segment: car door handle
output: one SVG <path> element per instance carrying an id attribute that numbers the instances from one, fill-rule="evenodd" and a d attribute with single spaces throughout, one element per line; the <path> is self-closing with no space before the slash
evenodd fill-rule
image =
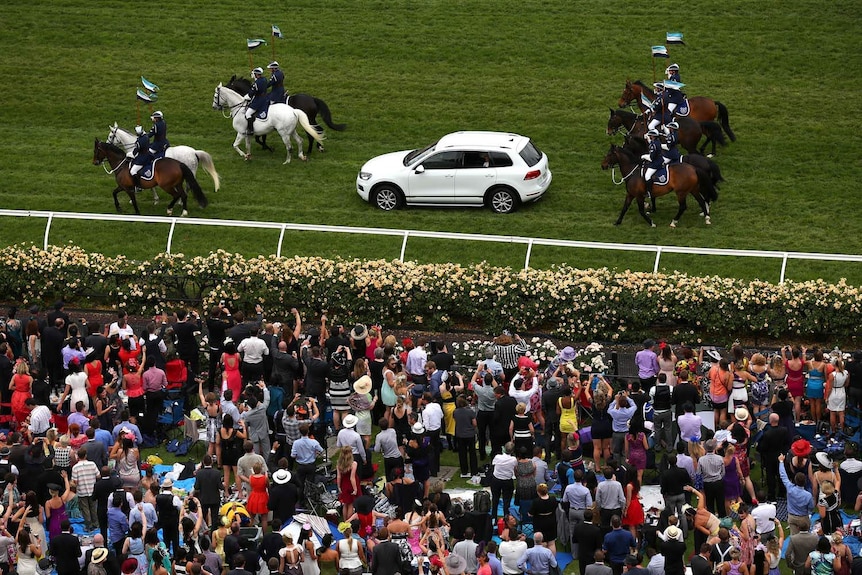
<path id="1" fill-rule="evenodd" d="M 453 178 L 456 176 L 453 174 L 449 174 L 444 177 L 448 178 Z"/>
<path id="2" fill-rule="evenodd" d="M 490 174 L 485 174 L 486 179 L 487 178 L 491 178 L 496 177 L 494 176 L 496 175 L 488 173 Z"/>

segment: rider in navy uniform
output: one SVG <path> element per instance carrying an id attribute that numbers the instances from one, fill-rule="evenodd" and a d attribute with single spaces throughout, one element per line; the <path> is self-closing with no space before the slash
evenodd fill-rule
<path id="1" fill-rule="evenodd" d="M 135 126 L 135 132 L 137 136 L 133 149 L 126 155 L 132 159 L 130 166 L 130 173 L 136 191 L 141 191 L 140 171 L 153 160 L 150 151 L 150 139 L 148 134 L 144 132 L 142 126 Z"/>
<path id="2" fill-rule="evenodd" d="M 150 139 L 150 153 L 156 158 L 163 157 L 167 149 L 170 145 L 167 139 L 167 127 L 161 111 L 155 111 L 151 116 L 151 120 L 153 121 L 153 125 L 148 135 Z"/>
<path id="3" fill-rule="evenodd" d="M 662 155 L 661 143 L 659 137 L 660 135 L 657 129 L 651 129 L 644 135 L 648 142 L 649 152 L 643 155 L 642 159 L 646 161 L 646 169 L 644 175 L 647 187 L 647 194 L 652 195 L 652 179 L 655 173 L 663 167 L 664 163 Z"/>
<path id="4" fill-rule="evenodd" d="M 661 126 L 672 120 L 672 115 L 668 108 L 668 98 L 664 83 L 658 82 L 654 84 L 655 90 L 655 98 L 651 106 L 652 114 L 652 118 L 648 125 L 648 129 L 656 129 Z"/>
<path id="5" fill-rule="evenodd" d="M 271 88 L 270 95 L 270 103 L 285 103 L 284 74 L 281 70 L 277 61 L 273 61 L 267 66 L 271 71 L 271 76 L 267 86 Z"/>
<path id="6" fill-rule="evenodd" d="M 683 115 L 688 115 L 687 101 L 685 95 L 680 89 L 686 85 L 678 82 L 668 81 L 665 84 L 665 100 L 667 103 L 667 110 L 672 116 Z M 666 120 L 670 121 L 671 117 Z"/>
<path id="7" fill-rule="evenodd" d="M 668 80 L 681 83 L 679 72 L 679 64 L 673 63 L 666 68 L 665 72 Z"/>
<path id="8" fill-rule="evenodd" d="M 671 121 L 663 128 L 664 136 L 664 143 L 660 146 L 663 151 L 664 164 L 669 164 L 680 163 L 682 160 L 682 155 L 677 147 L 678 141 L 678 132 L 679 126 L 676 121 Z"/>
<path id="9" fill-rule="evenodd" d="M 257 67 L 252 72 L 254 79 L 250 90 L 246 97 L 250 100 L 245 116 L 248 122 L 248 134 L 253 136 L 254 132 L 253 126 L 256 113 L 267 110 L 269 103 L 269 98 L 267 94 L 267 88 L 268 84 L 265 78 L 263 78 L 263 68 Z"/>

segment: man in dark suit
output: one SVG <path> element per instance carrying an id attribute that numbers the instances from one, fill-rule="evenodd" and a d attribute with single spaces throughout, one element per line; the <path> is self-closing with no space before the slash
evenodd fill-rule
<path id="1" fill-rule="evenodd" d="M 96 481 L 93 491 L 93 496 L 96 500 L 97 506 L 97 516 L 99 527 L 103 540 L 107 537 L 108 515 L 108 499 L 113 492 L 122 488 L 122 481 L 117 474 L 113 474 L 107 465 L 100 467 L 100 478 Z"/>
<path id="2" fill-rule="evenodd" d="M 509 431 L 510 424 L 513 420 L 516 412 L 517 400 L 509 395 L 503 386 L 498 386 L 494 391 L 496 399 L 494 413 L 492 417 L 491 437 L 492 451 L 490 456 L 493 460 L 494 455 L 500 454 L 504 444 L 510 440 Z"/>
<path id="3" fill-rule="evenodd" d="M 777 496 L 784 491 L 784 487 L 779 478 L 778 457 L 784 454 L 789 450 L 791 443 L 788 429 L 780 423 L 778 414 L 772 413 L 769 417 L 769 425 L 764 432 L 758 444 L 757 448 L 761 455 L 763 466 L 763 471 L 766 476 L 767 484 L 767 497 L 769 501 L 775 501 Z"/>
<path id="4" fill-rule="evenodd" d="M 196 311 L 188 313 L 184 310 L 178 310 L 176 314 L 177 322 L 172 325 L 176 339 L 176 350 L 179 356 L 187 364 L 187 379 L 184 391 L 188 394 L 192 394 L 196 387 L 194 376 L 200 372 L 198 343 L 195 335 L 201 332 L 202 322 Z"/>
<path id="5" fill-rule="evenodd" d="M 269 508 L 273 513 L 273 518 L 281 520 L 283 523 L 287 523 L 293 516 L 296 510 L 296 506 L 299 496 L 299 490 L 296 483 L 291 481 L 292 475 L 287 469 L 279 469 L 273 473 L 273 484 L 269 489 L 269 499 L 268 504 Z"/>
<path id="6" fill-rule="evenodd" d="M 106 547 L 104 537 L 100 534 L 96 534 L 93 538 L 93 548 L 86 551 L 84 565 L 86 566 L 92 564 L 92 556 L 94 551 L 99 548 L 107 548 L 108 554 L 103 564 L 107 575 L 121 575 L 121 573 L 119 561 L 113 549 Z"/>
<path id="7" fill-rule="evenodd" d="M 375 545 L 372 553 L 371 572 L 374 575 L 394 575 L 401 572 L 401 553 L 400 548 L 397 544 L 390 541 L 388 529 L 384 527 L 378 531 L 378 537 L 382 542 Z"/>
<path id="8" fill-rule="evenodd" d="M 60 534 L 51 538 L 49 549 L 49 554 L 53 556 L 55 560 L 58 575 L 80 575 L 79 559 L 82 555 L 82 551 L 79 539 L 71 531 L 71 522 L 67 519 L 63 519 L 60 526 L 62 530 Z"/>
<path id="9" fill-rule="evenodd" d="M 62 300 L 55 302 L 53 311 L 47 313 L 47 321 L 48 325 L 54 325 L 57 318 L 63 319 L 64 325 L 68 326 L 70 323 L 70 319 L 69 315 L 65 311 L 65 304 Z"/>
<path id="10" fill-rule="evenodd" d="M 64 379 L 62 355 L 62 349 L 64 345 L 65 335 L 65 324 L 63 318 L 58 318 L 50 323 L 41 334 L 42 356 L 43 364 L 48 375 L 52 386 L 56 388 L 61 388 L 64 384 Z"/>
<path id="11" fill-rule="evenodd" d="M 583 511 L 584 521 L 575 525 L 572 532 L 572 540 L 573 544 L 577 544 L 577 556 L 581 575 L 585 575 L 586 568 L 594 559 L 596 550 L 601 549 L 603 542 L 603 537 L 600 526 L 593 524 L 593 512 L 590 508 Z"/>
<path id="12" fill-rule="evenodd" d="M 84 444 L 84 448 L 86 449 L 88 460 L 94 462 L 99 469 L 108 464 L 107 453 L 107 446 L 101 441 L 95 439 L 95 428 L 88 428 L 85 434 L 88 439 Z"/>
<path id="13" fill-rule="evenodd" d="M 197 493 L 197 497 L 201 504 L 204 517 L 208 525 L 214 525 L 218 523 L 218 509 L 220 502 L 220 494 L 219 490 L 223 483 L 220 472 L 212 467 L 213 461 L 211 455 L 208 454 L 203 457 L 203 467 L 195 472 L 195 481 L 194 488 Z"/>

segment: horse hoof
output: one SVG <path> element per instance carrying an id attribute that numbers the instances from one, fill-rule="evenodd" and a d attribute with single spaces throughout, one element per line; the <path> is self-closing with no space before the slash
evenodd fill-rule
<path id="1" fill-rule="evenodd" d="M 677 224 L 677 223 L 675 220 L 671 222 L 670 225 L 671 228 L 676 228 Z"/>
<path id="2" fill-rule="evenodd" d="M 181 217 L 185 217 L 189 215 L 188 214 L 187 210 L 183 210 L 181 216 Z"/>
<path id="3" fill-rule="evenodd" d="M 251 157 L 251 154 L 247 154 L 243 156 L 245 161 L 250 161 Z"/>
<path id="4" fill-rule="evenodd" d="M 650 226 L 652 228 L 656 228 L 656 224 L 655 223 L 651 223 Z"/>
<path id="5" fill-rule="evenodd" d="M 711 153 L 706 155 L 707 158 L 713 158 L 714 156 L 715 155 Z"/>
<path id="6" fill-rule="evenodd" d="M 168 216 L 171 216 L 172 214 L 172 209 L 167 209 L 166 212 Z"/>
<path id="7" fill-rule="evenodd" d="M 159 200 L 158 199 L 154 199 L 153 201 L 153 205 L 157 205 L 159 204 Z"/>
<path id="8" fill-rule="evenodd" d="M 699 215 L 700 217 L 704 217 L 705 215 L 705 213 L 704 212 L 700 212 Z"/>
<path id="9" fill-rule="evenodd" d="M 705 219 L 705 224 L 707 225 L 711 225 L 711 220 L 709 216 L 706 216 Z"/>

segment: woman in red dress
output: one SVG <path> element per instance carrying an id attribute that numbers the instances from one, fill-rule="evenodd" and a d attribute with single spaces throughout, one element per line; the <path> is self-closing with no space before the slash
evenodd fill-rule
<path id="1" fill-rule="evenodd" d="M 644 523 L 645 517 L 643 507 L 640 501 L 639 493 L 640 485 L 637 478 L 638 474 L 636 469 L 630 468 L 627 475 L 627 483 L 625 488 L 626 504 L 622 521 L 623 526 L 627 526 L 637 541 L 638 536 L 637 531 L 638 527 Z"/>
<path id="2" fill-rule="evenodd" d="M 240 398 L 242 389 L 242 379 L 240 371 L 241 358 L 236 348 L 236 344 L 232 341 L 225 341 L 225 352 L 222 354 L 221 361 L 223 368 L 223 378 L 222 392 L 226 389 L 231 389 L 233 393 L 234 402 Z"/>
<path id="3" fill-rule="evenodd" d="M 32 396 L 32 387 L 33 379 L 29 372 L 29 367 L 26 361 L 20 360 L 15 363 L 15 372 L 10 383 L 9 388 L 12 392 L 11 403 L 11 408 L 16 421 L 21 425 L 25 421 L 29 413 L 25 405 L 26 400 Z"/>
<path id="4" fill-rule="evenodd" d="M 267 518 L 269 510 L 268 507 L 268 480 L 267 475 L 262 472 L 262 465 L 258 462 L 253 465 L 253 474 L 249 479 L 251 490 L 246 505 L 246 510 L 253 516 L 258 515 L 262 530 L 265 532 L 268 524 Z"/>
<path id="5" fill-rule="evenodd" d="M 92 353 L 87 355 L 84 368 L 88 381 L 88 394 L 93 401 L 96 397 L 96 392 L 99 387 L 104 385 L 104 380 L 102 370 L 103 364 L 96 354 Z"/>
<path id="6" fill-rule="evenodd" d="M 357 473 L 357 464 L 353 457 L 352 449 L 348 445 L 340 449 L 337 467 L 337 483 L 339 490 L 338 500 L 343 504 L 343 516 L 345 521 L 353 515 L 353 503 L 359 495 L 359 485 Z"/>

